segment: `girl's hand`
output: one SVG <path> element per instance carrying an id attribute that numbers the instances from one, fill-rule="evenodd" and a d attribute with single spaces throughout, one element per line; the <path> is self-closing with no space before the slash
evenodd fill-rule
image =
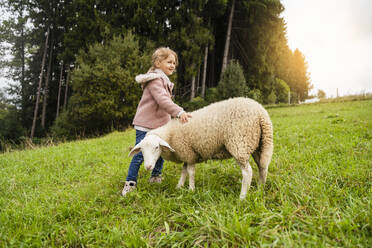
<path id="1" fill-rule="evenodd" d="M 192 118 L 192 115 L 186 112 L 183 112 L 180 116 L 179 118 L 181 123 L 187 123 L 189 118 Z"/>

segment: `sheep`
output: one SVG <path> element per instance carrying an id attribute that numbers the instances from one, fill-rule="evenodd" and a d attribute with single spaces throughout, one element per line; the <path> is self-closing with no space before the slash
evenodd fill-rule
<path id="1" fill-rule="evenodd" d="M 185 182 L 187 174 L 189 175 L 189 188 L 193 191 L 195 187 L 194 177 L 195 173 L 195 164 L 211 159 L 217 159 L 219 160 L 234 157 L 240 166 L 242 171 L 242 183 L 240 195 L 240 199 L 244 199 L 250 186 L 252 177 L 252 168 L 249 163 L 249 159 L 251 154 L 258 167 L 259 171 L 259 183 L 263 185 L 266 181 L 268 167 L 272 157 L 273 149 L 273 130 L 271 121 L 267 112 L 260 104 L 253 100 L 248 98 L 238 97 L 214 103 L 191 113 L 193 117 L 185 124 L 180 123 L 177 119 L 173 119 L 165 125 L 148 132 L 143 140 L 139 143 L 130 151 L 129 156 L 132 156 L 138 152 L 142 151 L 144 158 L 144 165 L 147 170 L 152 170 L 158 158 L 161 156 L 165 159 L 178 163 L 184 163 L 181 175 L 176 188 L 182 187 Z"/>

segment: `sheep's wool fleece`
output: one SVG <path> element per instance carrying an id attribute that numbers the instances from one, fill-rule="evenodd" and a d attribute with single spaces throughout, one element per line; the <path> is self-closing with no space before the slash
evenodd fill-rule
<path id="1" fill-rule="evenodd" d="M 151 131 L 147 134 L 155 134 L 169 143 L 176 152 L 174 153 L 164 150 L 162 153 L 162 157 L 168 160 L 179 162 L 186 162 L 191 164 L 211 159 L 224 159 L 232 156 L 242 165 L 247 164 L 251 154 L 266 145 L 272 150 L 273 142 L 273 137 L 272 124 L 269 116 L 267 112 L 260 104 L 253 100 L 248 98 L 234 98 L 215 103 L 193 112 L 191 112 L 192 116 L 188 123 L 182 124 L 177 120 L 174 119 L 167 124 L 161 127 Z"/>

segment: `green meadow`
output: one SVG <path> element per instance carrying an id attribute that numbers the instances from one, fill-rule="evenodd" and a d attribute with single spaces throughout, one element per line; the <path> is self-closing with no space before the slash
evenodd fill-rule
<path id="1" fill-rule="evenodd" d="M 191 192 L 186 188 L 179 190 L 175 189 L 181 170 L 181 165 L 165 161 L 163 173 L 164 181 L 159 185 L 148 184 L 150 173 L 142 167 L 140 171 L 137 190 L 125 198 L 120 195 L 129 166 L 128 148 L 134 144 L 134 129 L 123 132 L 115 132 L 103 137 L 22 151 L 16 151 L 0 154 L 0 247 L 372 247 L 371 215 L 372 185 L 372 100 L 344 102 L 303 105 L 268 109 L 274 125 L 274 153 L 265 187 L 257 186 L 257 168 L 253 161 L 254 177 L 249 193 L 244 201 L 240 201 L 241 171 L 235 160 L 209 161 L 196 165 L 196 192 Z"/>

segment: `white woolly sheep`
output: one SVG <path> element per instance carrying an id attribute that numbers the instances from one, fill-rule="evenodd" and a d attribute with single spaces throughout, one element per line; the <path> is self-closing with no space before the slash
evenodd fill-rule
<path id="1" fill-rule="evenodd" d="M 253 100 L 248 98 L 234 98 L 215 103 L 198 110 L 191 113 L 192 117 L 187 123 L 181 124 L 178 119 L 173 119 L 165 125 L 147 133 L 145 138 L 130 151 L 129 155 L 133 155 L 142 151 L 144 158 L 144 165 L 147 170 L 152 170 L 158 158 L 161 156 L 165 159 L 178 163 L 184 162 L 182 172 L 177 187 L 183 187 L 187 174 L 189 175 L 189 188 L 194 191 L 195 185 L 194 181 L 195 163 L 201 162 L 211 159 L 223 159 L 234 157 L 240 166 L 242 171 L 242 184 L 240 198 L 244 199 L 250 186 L 252 177 L 252 169 L 249 163 L 249 158 L 252 155 L 259 169 L 259 183 L 264 184 L 266 180 L 268 168 L 273 152 L 273 132 L 271 120 L 267 112 L 260 104 Z"/>

